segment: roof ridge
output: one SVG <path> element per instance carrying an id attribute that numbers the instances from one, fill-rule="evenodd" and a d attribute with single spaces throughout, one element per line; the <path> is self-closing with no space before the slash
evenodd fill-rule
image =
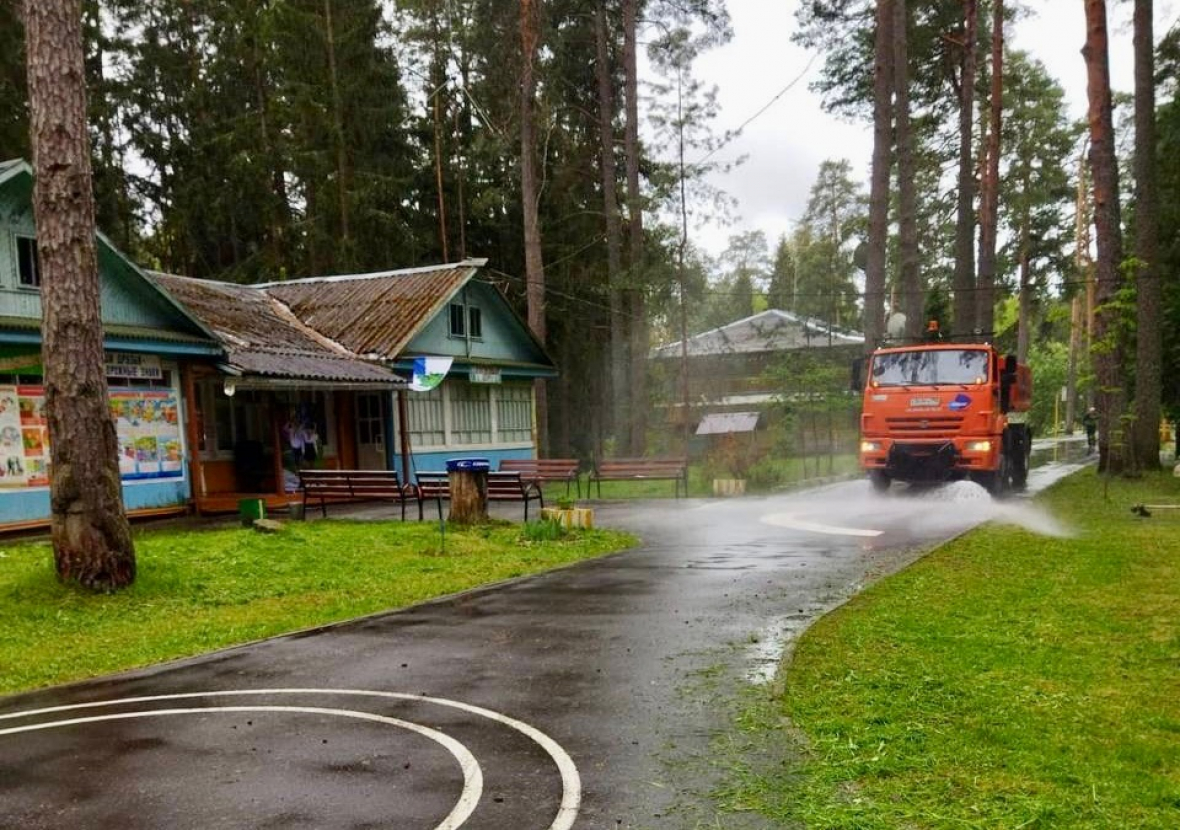
<path id="1" fill-rule="evenodd" d="M 338 282 L 376 279 L 394 276 L 399 276 L 465 268 L 476 269 L 486 266 L 488 258 L 468 258 L 458 262 L 437 264 L 357 274 L 325 275 L 254 284 L 254 287 L 263 289 L 278 288 L 289 285 Z"/>

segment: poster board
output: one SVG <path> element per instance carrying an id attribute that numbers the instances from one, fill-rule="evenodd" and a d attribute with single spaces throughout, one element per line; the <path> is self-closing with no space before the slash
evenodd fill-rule
<path id="1" fill-rule="evenodd" d="M 177 391 L 164 388 L 114 388 L 110 389 L 109 401 L 118 439 L 121 478 L 125 481 L 182 477 L 184 467 Z M 49 445 L 44 407 L 44 387 L 28 385 L 0 385 L 0 488 L 43 487 L 49 484 Z"/>

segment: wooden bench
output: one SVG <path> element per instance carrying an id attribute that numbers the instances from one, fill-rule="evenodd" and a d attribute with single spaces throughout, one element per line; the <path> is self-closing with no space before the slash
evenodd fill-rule
<path id="1" fill-rule="evenodd" d="M 524 503 L 524 517 L 527 522 L 529 501 L 537 500 L 544 507 L 543 495 L 540 487 L 536 482 L 523 479 L 520 473 L 515 471 L 505 472 L 487 472 L 487 501 L 518 501 Z M 441 516 L 441 501 L 450 499 L 449 473 L 445 472 L 427 471 L 418 471 L 416 475 L 416 494 L 418 502 L 419 520 L 424 518 L 423 504 L 428 500 L 436 501 Z"/>
<path id="2" fill-rule="evenodd" d="M 566 482 L 566 496 L 569 496 L 571 482 L 575 486 L 578 497 L 581 497 L 579 469 L 579 461 L 575 459 L 530 459 L 516 458 L 514 459 L 502 459 L 499 464 L 499 471 L 519 472 L 524 481 L 536 483 L 539 487 L 546 482 Z"/>
<path id="3" fill-rule="evenodd" d="M 682 484 L 686 498 L 688 494 L 687 458 L 664 458 L 619 458 L 603 459 L 596 461 L 590 474 L 588 485 L 597 481 L 598 487 L 598 496 L 601 497 L 601 481 L 606 480 L 673 480 L 675 484 L 675 493 L 678 498 Z"/>
<path id="4" fill-rule="evenodd" d="M 405 519 L 406 497 L 413 489 L 402 485 L 397 470 L 354 470 L 308 469 L 299 471 L 305 518 L 308 501 L 319 498 L 322 516 L 326 517 L 326 500 L 360 500 L 389 499 L 398 501 L 401 506 L 401 518 Z"/>

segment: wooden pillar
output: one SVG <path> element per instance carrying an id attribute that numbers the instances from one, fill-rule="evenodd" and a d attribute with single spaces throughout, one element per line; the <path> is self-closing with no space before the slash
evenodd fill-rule
<path id="1" fill-rule="evenodd" d="M 200 515 L 201 498 L 206 495 L 203 471 L 200 456 L 200 437 L 203 431 L 196 405 L 196 387 L 192 365 L 186 361 L 182 361 L 180 367 L 182 390 L 184 396 L 185 416 L 185 429 L 188 448 L 190 485 L 193 496 L 194 510 Z"/>
<path id="2" fill-rule="evenodd" d="M 285 486 L 285 469 L 283 463 L 283 439 L 280 419 L 284 414 L 277 405 L 277 397 L 271 392 L 269 410 L 272 427 L 273 465 L 276 495 L 283 499 L 286 495 Z"/>
<path id="3" fill-rule="evenodd" d="M 397 398 L 398 428 L 402 466 L 402 483 L 410 483 L 412 479 L 412 472 L 410 462 L 411 451 L 409 421 L 408 398 L 406 389 L 399 389 L 396 393 Z"/>

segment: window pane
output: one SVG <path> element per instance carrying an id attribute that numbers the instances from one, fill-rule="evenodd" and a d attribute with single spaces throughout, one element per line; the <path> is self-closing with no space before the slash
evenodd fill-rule
<path id="1" fill-rule="evenodd" d="M 501 443 L 515 443 L 531 441 L 532 436 L 532 408 L 531 387 L 527 385 L 513 384 L 500 387 L 498 394 L 498 438 Z"/>
<path id="2" fill-rule="evenodd" d="M 460 304 L 450 304 L 449 308 L 450 312 L 450 334 L 453 336 L 465 336 L 464 306 Z"/>
<path id="3" fill-rule="evenodd" d="M 451 390 L 452 418 L 452 440 L 458 444 L 487 443 L 491 441 L 491 416 L 489 390 L 486 385 L 474 385 L 467 383 L 456 383 Z"/>
<path id="4" fill-rule="evenodd" d="M 481 310 L 476 307 L 469 307 L 468 311 L 469 315 L 469 330 L 471 338 L 482 338 L 482 327 Z"/>
<path id="5" fill-rule="evenodd" d="M 19 281 L 22 286 L 36 287 L 40 285 L 39 263 L 35 239 L 27 237 L 17 237 L 17 243 L 19 266 Z"/>
<path id="6" fill-rule="evenodd" d="M 445 441 L 445 425 L 443 411 L 442 387 L 422 393 L 413 393 L 408 396 L 408 411 L 409 433 L 414 446 L 442 446 Z"/>

